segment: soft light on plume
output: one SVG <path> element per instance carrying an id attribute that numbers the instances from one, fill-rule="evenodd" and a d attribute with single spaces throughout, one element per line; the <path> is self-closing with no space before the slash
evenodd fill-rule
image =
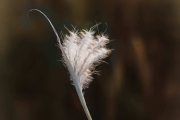
<path id="1" fill-rule="evenodd" d="M 108 49 L 107 50 L 106 45 L 109 41 L 108 37 L 102 34 L 98 35 L 94 35 L 93 27 L 89 30 L 83 30 L 79 32 L 78 30 L 69 31 L 69 35 L 65 35 L 64 39 L 62 44 L 61 45 L 60 39 L 57 33 L 57 32 L 51 22 L 48 18 L 44 13 L 37 9 L 33 9 L 29 11 L 35 10 L 39 12 L 44 15 L 49 22 L 53 29 L 57 37 L 58 45 L 62 52 L 63 57 L 63 61 L 65 64 L 70 74 L 70 77 L 75 87 L 82 105 L 87 116 L 88 120 L 92 120 L 92 119 L 89 112 L 85 102 L 82 90 L 88 87 L 89 83 L 93 80 L 92 74 L 95 73 L 95 67 L 101 63 L 103 59 L 107 57 L 110 53 L 112 51 Z"/>

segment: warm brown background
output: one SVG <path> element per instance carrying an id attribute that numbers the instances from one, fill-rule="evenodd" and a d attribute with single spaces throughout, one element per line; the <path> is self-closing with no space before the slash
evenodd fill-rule
<path id="1" fill-rule="evenodd" d="M 100 76 L 94 75 L 94 81 L 90 84 L 90 88 L 85 90 L 85 98 L 93 120 L 180 120 L 180 4 L 179 0 L 0 0 L 0 120 L 86 120 L 86 117 L 78 98 L 76 92 L 69 79 L 68 71 L 64 67 L 61 62 L 56 61 L 61 59 L 61 53 L 56 44 L 56 38 L 50 26 L 43 16 L 37 12 L 30 12 L 30 20 L 27 19 L 26 14 L 29 9 L 37 8 L 43 11 L 49 17 L 60 34 L 61 30 L 65 35 L 67 32 L 64 25 L 71 29 L 71 24 L 76 25 L 78 29 L 89 28 L 97 23 L 95 21 L 103 23 L 99 27 L 100 32 L 104 32 L 107 28 L 107 33 L 112 41 L 108 47 L 114 49 L 111 55 L 105 60 L 110 64 L 103 64 L 100 68 L 101 72 Z"/>

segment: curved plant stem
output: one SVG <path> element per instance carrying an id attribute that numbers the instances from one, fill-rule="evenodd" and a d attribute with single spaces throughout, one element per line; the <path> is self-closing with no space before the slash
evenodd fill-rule
<path id="1" fill-rule="evenodd" d="M 72 70 L 73 70 L 72 66 L 67 57 L 63 49 L 62 45 L 60 41 L 60 39 L 58 35 L 56 30 L 51 22 L 47 16 L 41 11 L 37 9 L 32 9 L 29 11 L 28 10 L 27 17 L 29 12 L 34 10 L 34 11 L 38 11 L 39 12 L 47 19 L 51 26 L 53 30 L 56 35 L 59 47 L 61 49 L 62 53 L 62 54 L 64 57 L 64 59 L 66 63 L 69 68 L 68 69 L 70 73 L 73 80 L 74 85 L 76 90 L 81 103 L 88 119 L 88 120 L 92 120 L 92 119 L 86 104 L 82 91 L 80 88 L 78 83 L 76 82 L 78 81 L 76 76 L 73 72 Z"/>
<path id="2" fill-rule="evenodd" d="M 75 85 L 76 90 L 81 103 L 85 112 L 88 119 L 88 120 L 92 120 L 91 116 L 87 107 L 83 94 L 81 90 L 79 90 L 79 88 Z"/>

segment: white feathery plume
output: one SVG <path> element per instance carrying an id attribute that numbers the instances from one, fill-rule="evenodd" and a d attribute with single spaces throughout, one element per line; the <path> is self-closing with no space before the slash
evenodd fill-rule
<path id="1" fill-rule="evenodd" d="M 29 12 L 34 10 L 39 12 L 44 15 L 49 22 L 53 30 L 57 37 L 58 45 L 62 52 L 63 60 L 68 70 L 69 70 L 70 76 L 72 80 L 76 90 L 81 103 L 87 116 L 88 120 L 92 120 L 91 116 L 85 102 L 84 97 L 82 90 L 88 87 L 89 84 L 92 80 L 93 79 L 91 75 L 92 75 L 94 70 L 96 66 L 100 64 L 104 58 L 105 58 L 110 54 L 111 50 L 107 49 L 106 45 L 109 41 L 110 40 L 106 37 L 108 36 L 100 35 L 96 36 L 94 35 L 93 26 L 88 32 L 87 30 L 83 30 L 79 32 L 75 30 L 73 31 L 69 31 L 69 35 L 65 35 L 64 40 L 64 41 L 61 45 L 60 39 L 54 27 L 51 22 L 48 18 L 44 13 L 37 9 L 31 9 Z"/>

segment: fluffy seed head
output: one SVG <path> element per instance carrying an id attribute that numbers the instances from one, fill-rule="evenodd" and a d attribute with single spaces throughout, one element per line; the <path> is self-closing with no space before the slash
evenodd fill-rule
<path id="1" fill-rule="evenodd" d="M 95 36 L 94 34 L 95 32 L 91 30 L 90 31 L 84 30 L 80 31 L 82 32 L 73 31 L 69 31 L 69 35 L 65 35 L 64 41 L 62 45 L 63 47 L 63 49 L 71 65 L 74 72 L 78 79 L 78 82 L 81 88 L 82 89 L 83 89 L 87 88 L 89 84 L 92 80 L 93 79 L 91 75 L 95 69 L 95 67 L 101 63 L 103 59 L 107 57 L 110 53 L 112 51 L 108 49 L 107 50 L 106 45 L 109 41 L 109 39 L 104 35 L 99 35 Z"/>

